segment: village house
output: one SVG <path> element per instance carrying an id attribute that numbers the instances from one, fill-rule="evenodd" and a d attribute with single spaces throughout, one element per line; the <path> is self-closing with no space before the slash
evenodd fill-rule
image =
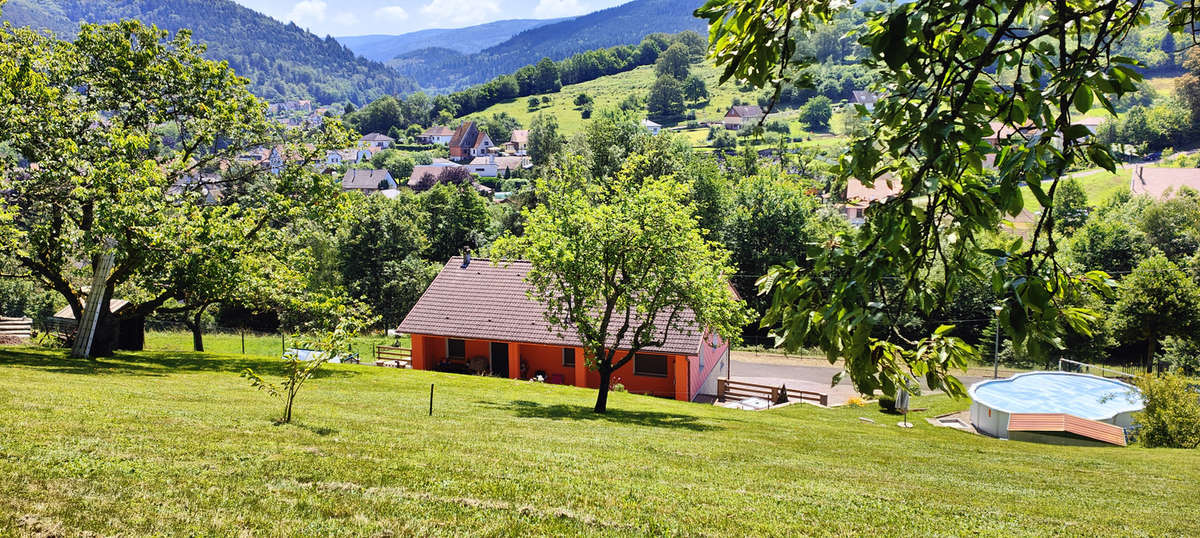
<path id="1" fill-rule="evenodd" d="M 600 382 L 600 373 L 587 368 L 581 341 L 573 331 L 553 327 L 546 322 L 544 306 L 527 295 L 529 287 L 525 280 L 531 264 L 521 261 L 494 265 L 488 260 L 453 257 L 446 265 L 398 327 L 397 332 L 412 335 L 412 368 L 492 375 L 516 379 L 540 378 L 549 383 L 597 388 Z M 698 326 L 690 326 L 686 329 L 669 329 L 661 346 L 643 349 L 628 363 L 613 373 L 627 391 L 692 402 L 703 395 L 716 395 L 716 379 L 729 368 L 729 347 L 723 340 Z M 691 311 L 682 314 L 683 320 L 695 320 Z"/>
<path id="2" fill-rule="evenodd" d="M 455 131 L 444 125 L 436 125 L 427 129 L 417 137 L 418 142 L 425 144 L 439 144 L 448 145 Z"/>
<path id="3" fill-rule="evenodd" d="M 528 157 L 518 156 L 502 156 L 488 155 L 477 157 L 469 163 L 468 168 L 471 173 L 483 177 L 497 177 L 502 178 L 507 175 L 511 176 L 513 172 L 532 167 L 531 162 Z"/>
<path id="4" fill-rule="evenodd" d="M 1200 192 L 1200 168 L 1164 168 L 1136 166 L 1131 173 L 1130 192 L 1133 196 L 1144 195 L 1157 200 L 1169 199 L 1179 194 L 1181 189 L 1189 188 Z"/>
<path id="5" fill-rule="evenodd" d="M 862 105 L 868 112 L 872 112 L 877 102 L 881 96 L 879 93 L 865 90 L 852 90 L 851 105 Z"/>
<path id="6" fill-rule="evenodd" d="M 643 119 L 639 124 L 645 129 L 652 135 L 658 135 L 661 130 L 661 125 L 651 120 L 647 119 Z"/>
<path id="7" fill-rule="evenodd" d="M 368 195 L 380 191 L 397 188 L 396 182 L 387 170 L 374 170 L 352 169 L 347 171 L 342 180 L 342 187 L 343 191 L 357 191 Z"/>
<path id="8" fill-rule="evenodd" d="M 739 130 L 751 126 L 765 115 L 761 107 L 754 105 L 739 105 L 730 107 L 722 121 L 723 126 L 728 130 Z"/>
<path id="9" fill-rule="evenodd" d="M 521 156 L 527 155 L 528 150 L 529 130 L 525 129 L 517 129 L 512 131 L 509 142 L 505 144 L 511 148 L 508 150 L 511 154 Z"/>
<path id="10" fill-rule="evenodd" d="M 852 225 L 859 226 L 865 222 L 865 211 L 873 202 L 883 202 L 899 193 L 901 189 L 899 184 L 893 185 L 891 176 L 886 175 L 876 179 L 872 187 L 868 187 L 856 178 L 850 178 L 847 185 L 843 214 Z"/>
<path id="11" fill-rule="evenodd" d="M 370 133 L 360 138 L 360 146 L 374 152 L 389 148 L 394 144 L 395 140 L 392 138 L 379 133 Z"/>
<path id="12" fill-rule="evenodd" d="M 465 121 L 456 130 L 448 144 L 451 159 L 461 161 L 488 154 L 493 146 L 492 141 L 486 132 L 478 128 L 474 121 Z"/>

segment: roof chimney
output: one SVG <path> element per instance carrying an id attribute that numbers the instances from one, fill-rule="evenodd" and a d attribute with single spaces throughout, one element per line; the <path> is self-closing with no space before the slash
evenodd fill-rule
<path id="1" fill-rule="evenodd" d="M 469 251 L 464 254 L 463 261 L 461 267 L 462 269 L 466 269 L 468 267 L 471 262 L 471 254 Z"/>

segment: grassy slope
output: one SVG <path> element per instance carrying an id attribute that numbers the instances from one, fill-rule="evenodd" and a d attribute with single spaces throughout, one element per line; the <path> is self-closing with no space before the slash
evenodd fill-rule
<path id="1" fill-rule="evenodd" d="M 283 339 L 277 334 L 269 335 L 246 333 L 245 338 L 245 353 L 249 355 L 280 356 L 284 345 L 290 348 L 304 345 L 299 337 L 289 335 Z M 193 347 L 191 332 L 179 331 L 151 331 L 146 333 L 145 349 L 149 351 L 191 351 Z M 211 353 L 235 355 L 242 355 L 242 338 L 239 333 L 205 333 L 203 340 L 206 351 Z M 360 358 L 365 361 L 373 357 L 373 345 L 391 346 L 396 340 L 382 335 L 356 337 L 354 344 L 354 351 L 360 354 Z M 407 336 L 401 344 L 408 346 Z"/>
<path id="2" fill-rule="evenodd" d="M 506 112 L 518 119 L 523 126 L 528 127 L 539 112 L 554 115 L 558 120 L 561 132 L 568 135 L 581 131 L 585 123 L 573 101 L 581 91 L 594 98 L 594 110 L 614 109 L 630 94 L 636 94 L 644 99 L 654 81 L 654 66 L 651 65 L 573 85 L 564 86 L 559 92 L 537 95 L 538 99 L 547 94 L 553 102 L 535 111 L 529 111 L 527 105 L 529 97 L 518 98 L 494 105 L 475 115 L 490 116 L 495 113 Z M 735 96 L 740 96 L 743 101 L 755 102 L 756 93 L 744 93 L 731 83 L 717 86 L 720 70 L 702 61 L 691 66 L 692 72 L 704 79 L 710 93 L 710 99 L 706 106 L 697 109 L 697 121 L 716 121 L 723 117 Z"/>
<path id="3" fill-rule="evenodd" d="M 893 427 L 898 417 L 881 415 L 873 408 L 819 409 L 802 405 L 757 414 L 622 394 L 613 395 L 609 416 L 590 414 L 594 391 L 505 380 L 357 366 L 332 366 L 298 399 L 296 426 L 273 425 L 280 403 L 250 389 L 236 374 L 244 367 L 270 368 L 278 362 L 205 355 L 140 353 L 88 365 L 63 359 L 59 352 L 0 349 L 0 528 L 27 522 L 24 531 L 86 529 L 108 534 L 376 534 L 387 529 L 403 535 L 463 534 L 916 535 L 1012 534 L 1185 535 L 1200 527 L 1200 515 L 1194 509 L 1194 485 L 1200 478 L 1200 451 L 1062 447 L 998 441 L 929 426 L 917 414 L 913 431 Z M 941 396 L 918 399 L 936 414 L 965 407 Z M 429 383 L 437 384 L 435 416 L 427 417 Z"/>

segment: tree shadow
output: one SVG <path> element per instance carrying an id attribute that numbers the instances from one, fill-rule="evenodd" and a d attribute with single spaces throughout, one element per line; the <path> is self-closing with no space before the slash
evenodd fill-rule
<path id="1" fill-rule="evenodd" d="M 484 401 L 476 402 L 490 407 L 513 412 L 517 416 L 523 418 L 541 418 L 555 420 L 598 420 L 639 426 L 680 429 L 695 431 L 707 431 L 724 429 L 707 423 L 701 422 L 695 416 L 680 414 L 645 411 L 631 411 L 609 408 L 605 414 L 597 413 L 589 406 L 562 404 L 545 405 L 535 402 L 523 400 L 515 400 L 506 404 L 499 404 Z"/>
<path id="2" fill-rule="evenodd" d="M 249 367 L 262 376 L 284 375 L 284 362 L 280 360 L 214 355 L 192 352 L 164 352 L 160 351 L 118 352 L 112 356 L 92 360 L 71 358 L 66 350 L 27 348 L 0 348 L 0 366 L 15 365 L 31 367 L 55 373 L 90 375 L 125 375 L 162 376 L 178 372 L 217 372 L 240 373 Z M 332 369 L 323 366 L 311 377 L 319 378 L 357 376 L 358 372 L 342 368 Z"/>

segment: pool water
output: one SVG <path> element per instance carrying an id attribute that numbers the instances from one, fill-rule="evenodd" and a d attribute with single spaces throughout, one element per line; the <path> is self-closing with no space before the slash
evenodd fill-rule
<path id="1" fill-rule="evenodd" d="M 1033 372 L 1018 375 L 1008 379 L 991 380 L 978 383 L 971 387 L 970 396 L 977 402 L 993 409 L 1009 413 L 1064 413 L 1092 420 L 1107 420 L 1119 414 L 1143 409 L 1142 397 L 1135 387 L 1123 382 L 1090 375 L 1064 372 Z"/>

